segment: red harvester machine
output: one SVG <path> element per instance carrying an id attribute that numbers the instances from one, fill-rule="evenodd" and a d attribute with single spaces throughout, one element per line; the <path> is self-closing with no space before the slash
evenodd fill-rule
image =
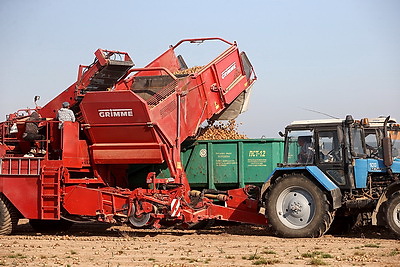
<path id="1" fill-rule="evenodd" d="M 143 68 L 132 68 L 134 64 L 127 53 L 100 49 L 95 52 L 95 61 L 90 66 L 80 66 L 77 81 L 47 104 L 32 110 L 21 110 L 8 116 L 7 121 L 0 124 L 0 234 L 10 234 L 20 218 L 27 218 L 35 229 L 65 229 L 74 222 L 95 220 L 112 223 L 130 223 L 136 227 L 171 225 L 180 224 L 186 228 L 211 219 L 226 220 L 257 224 L 267 224 L 264 215 L 259 214 L 258 191 L 251 187 L 220 192 L 215 190 L 191 191 L 180 158 L 181 144 L 189 138 L 195 136 L 201 124 L 207 120 L 233 118 L 241 112 L 249 90 L 256 78 L 252 67 L 244 52 L 239 52 L 236 44 L 219 38 L 184 39 Z M 176 56 L 175 49 L 184 42 L 198 43 L 211 40 L 225 42 L 229 47 L 206 66 L 194 68 L 195 72 L 191 72 L 181 56 Z M 33 112 L 39 112 L 42 120 L 34 122 L 38 124 L 43 138 L 30 142 L 23 140 L 26 125 L 33 122 L 27 118 Z M 57 111 L 66 100 L 76 115 L 77 122 L 65 122 L 63 128 L 59 129 L 59 122 L 55 119 Z M 143 186 L 131 186 L 127 176 L 128 170 L 132 166 L 148 171 L 145 177 L 138 177 L 135 183 Z M 156 178 L 157 167 L 166 164 L 171 176 L 165 179 Z M 33 145 L 37 153 L 29 155 Z"/>

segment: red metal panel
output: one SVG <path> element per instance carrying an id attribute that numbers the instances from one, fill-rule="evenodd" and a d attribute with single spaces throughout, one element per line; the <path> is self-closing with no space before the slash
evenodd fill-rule
<path id="1" fill-rule="evenodd" d="M 217 218 L 223 220 L 235 221 L 238 222 L 254 224 L 259 225 L 267 225 L 267 220 L 264 214 L 258 213 L 257 213 L 253 210 L 248 210 L 246 211 L 233 208 L 226 207 L 214 205 L 211 205 L 209 209 L 211 217 Z"/>
<path id="2" fill-rule="evenodd" d="M 220 84 L 223 89 L 224 90 L 229 87 L 232 82 L 238 77 L 243 74 L 242 72 L 242 68 L 239 55 L 238 48 L 236 47 L 235 49 L 215 63 L 215 67 L 218 74 L 217 78 Z"/>
<path id="3" fill-rule="evenodd" d="M 123 91 L 88 92 L 80 105 L 86 123 L 97 124 L 111 124 L 130 123 L 149 122 L 149 118 L 147 109 L 146 102 L 129 90 Z"/>
<path id="4" fill-rule="evenodd" d="M 107 216 L 111 215 L 109 219 L 112 219 L 112 215 L 120 213 L 123 214 L 124 206 L 127 207 L 128 197 L 131 191 L 119 191 L 114 188 L 93 189 L 77 186 L 72 186 L 66 189 L 67 192 L 64 198 L 63 207 L 71 214 L 80 215 L 95 216 L 99 215 L 101 220 L 108 221 Z M 122 195 L 123 192 L 126 195 Z"/>
<path id="5" fill-rule="evenodd" d="M 130 91 L 119 91 L 115 92 L 106 92 L 88 93 L 81 105 L 82 112 L 84 116 L 86 124 L 84 124 L 86 130 L 89 134 L 92 143 L 132 143 L 136 142 L 141 143 L 149 142 L 153 143 L 157 141 L 154 130 L 149 123 L 151 122 L 148 113 L 147 108 L 143 101 Z"/>
<path id="6" fill-rule="evenodd" d="M 88 150 L 87 146 L 85 147 L 86 142 L 82 140 L 84 142 L 79 142 L 79 133 L 80 127 L 79 123 L 65 122 L 62 131 L 62 155 L 63 163 L 65 167 L 77 168 L 81 168 L 85 162 L 88 162 L 88 154 L 87 150 Z"/>
<path id="7" fill-rule="evenodd" d="M 40 206 L 39 183 L 39 176 L 16 176 L 0 175 L 0 189 L 3 193 L 11 202 L 25 218 L 33 219 L 37 219 L 40 217 L 39 210 Z"/>
<path id="8" fill-rule="evenodd" d="M 113 92 L 106 92 L 88 93 L 81 105 L 82 111 L 86 122 L 91 122 L 84 125 L 88 133 L 93 144 L 90 148 L 92 152 L 94 163 L 100 164 L 159 163 L 163 162 L 163 157 L 161 151 L 161 144 L 153 126 L 148 111 L 146 104 L 131 91 L 117 91 Z"/>
<path id="9" fill-rule="evenodd" d="M 237 78 L 229 88 L 228 86 L 226 93 L 223 95 L 225 103 L 228 104 L 234 101 L 239 94 L 249 87 L 250 83 L 247 80 L 245 76 L 241 76 Z"/>
<path id="10" fill-rule="evenodd" d="M 161 150 L 161 146 L 157 144 L 136 144 L 126 143 L 122 144 L 120 143 L 118 144 L 96 144 L 91 146 L 92 153 L 94 162 L 98 164 L 153 164 L 162 163 L 164 159 Z"/>
<path id="11" fill-rule="evenodd" d="M 101 204 L 102 200 L 100 192 L 92 190 L 86 188 L 73 186 L 68 189 L 68 193 L 64 196 L 63 207 L 71 214 L 79 215 L 96 216 L 97 211 L 101 209 Z"/>

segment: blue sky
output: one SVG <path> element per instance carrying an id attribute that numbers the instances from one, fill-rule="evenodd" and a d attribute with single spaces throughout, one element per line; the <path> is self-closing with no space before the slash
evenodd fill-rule
<path id="1" fill-rule="evenodd" d="M 199 37 L 221 37 L 230 41 L 237 41 L 240 49 L 247 52 L 259 79 L 254 86 L 249 110 L 237 119 L 242 123 L 239 131 L 253 138 L 266 137 L 278 137 L 277 133 L 293 120 L 329 118 L 323 115 L 308 110 L 313 110 L 343 118 L 350 113 L 356 118 L 390 115 L 400 120 L 399 108 L 400 94 L 400 0 L 343 0 L 329 1 L 321 0 L 207 1 L 54 1 L 2 0 L 0 4 L 0 48 L 2 52 L 0 70 L 0 118 L 21 108 L 33 107 L 33 95 L 41 95 L 41 106 L 75 82 L 79 64 L 90 64 L 93 60 L 93 53 L 98 48 L 125 51 L 129 53 L 138 67 L 142 67 L 181 39 Z"/>

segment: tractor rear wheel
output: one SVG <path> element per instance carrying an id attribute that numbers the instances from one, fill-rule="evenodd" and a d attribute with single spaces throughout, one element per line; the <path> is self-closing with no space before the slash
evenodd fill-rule
<path id="1" fill-rule="evenodd" d="M 386 210 L 386 221 L 389 229 L 393 231 L 396 235 L 400 236 L 400 193 L 397 193 L 392 195 L 389 199 L 387 203 Z"/>
<path id="2" fill-rule="evenodd" d="M 29 223 L 33 229 L 37 232 L 45 233 L 58 232 L 68 231 L 73 224 L 73 222 L 64 219 L 56 220 L 45 220 L 35 219 L 31 219 L 30 218 Z"/>
<path id="3" fill-rule="evenodd" d="M 333 220 L 333 214 L 330 209 L 330 205 L 324 192 L 315 184 L 303 175 L 299 174 L 294 174 L 287 176 L 278 178 L 270 187 L 266 197 L 266 216 L 270 226 L 278 236 L 285 237 L 295 237 L 299 238 L 306 237 L 320 237 L 328 230 Z"/>
<path id="4" fill-rule="evenodd" d="M 11 234 L 17 225 L 18 223 L 18 214 L 14 207 L 12 205 L 4 196 L 4 195 L 0 194 L 0 235 L 6 235 Z"/>

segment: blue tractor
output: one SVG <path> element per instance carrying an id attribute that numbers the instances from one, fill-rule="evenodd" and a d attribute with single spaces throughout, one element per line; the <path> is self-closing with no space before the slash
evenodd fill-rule
<path id="1" fill-rule="evenodd" d="M 285 143 L 284 162 L 277 167 L 267 180 L 262 189 L 262 197 L 265 208 L 265 213 L 271 228 L 278 236 L 287 237 L 319 237 L 328 231 L 337 232 L 348 230 L 361 218 L 366 222 L 376 225 L 384 225 L 400 237 L 400 156 L 398 152 L 400 140 L 400 126 L 389 117 L 385 118 L 355 120 L 349 115 L 344 119 L 337 119 L 296 121 L 287 126 L 284 133 Z"/>

